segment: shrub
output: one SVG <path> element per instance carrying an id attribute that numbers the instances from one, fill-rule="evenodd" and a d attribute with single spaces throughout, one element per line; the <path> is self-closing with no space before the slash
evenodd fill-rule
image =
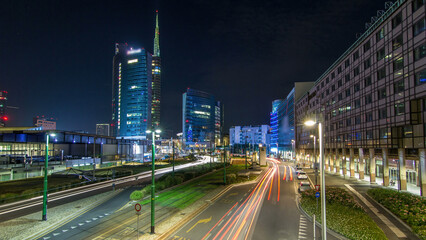
<path id="1" fill-rule="evenodd" d="M 130 198 L 132 200 L 139 200 L 143 198 L 143 195 L 141 191 L 137 190 L 136 190 L 131 193 Z"/>
<path id="2" fill-rule="evenodd" d="M 328 227 L 350 239 L 387 239 L 383 232 L 375 223 L 355 200 L 353 196 L 349 194 L 346 190 L 338 188 L 329 187 L 326 191 L 327 207 L 327 223 Z M 301 206 L 310 215 L 315 214 L 317 221 L 321 222 L 320 215 L 321 217 L 320 207 L 317 208 L 317 203 L 315 197 L 315 190 L 309 190 L 302 193 Z"/>
<path id="3" fill-rule="evenodd" d="M 233 173 L 231 174 L 227 174 L 226 177 L 226 183 L 228 184 L 232 184 L 236 182 L 237 181 L 237 177 L 235 173 L 234 175 Z"/>
<path id="4" fill-rule="evenodd" d="M 426 239 L 426 199 L 416 196 L 412 194 L 408 193 L 399 192 L 395 190 L 382 188 L 372 188 L 374 189 L 369 189 L 367 193 L 374 199 L 388 209 L 397 216 L 408 224 L 422 239 Z"/>
<path id="5" fill-rule="evenodd" d="M 193 176 L 195 175 L 194 172 L 184 172 L 184 181 L 187 181 L 195 177 Z"/>

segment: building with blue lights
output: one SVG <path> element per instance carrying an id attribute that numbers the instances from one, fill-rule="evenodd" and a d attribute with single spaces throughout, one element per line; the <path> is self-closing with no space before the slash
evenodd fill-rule
<path id="1" fill-rule="evenodd" d="M 223 123 L 223 107 L 219 101 L 217 101 L 213 95 L 205 92 L 187 88 L 189 89 L 183 94 L 183 105 L 182 112 L 183 120 L 182 126 L 183 140 L 185 143 L 187 148 L 193 148 L 193 146 L 202 146 L 202 148 L 211 148 L 213 144 L 220 145 L 221 143 Z"/>
<path id="2" fill-rule="evenodd" d="M 115 48 L 115 55 L 113 59 L 113 79 L 112 83 L 113 87 L 112 98 L 112 136 L 128 139 L 146 139 L 146 130 L 151 127 L 151 111 L 152 89 L 152 54 L 142 48 L 133 48 L 125 44 L 117 44 Z"/>
<path id="3" fill-rule="evenodd" d="M 308 91 L 314 84 L 314 82 L 296 82 L 295 85 L 285 99 L 280 99 L 272 101 L 272 110 L 270 116 L 271 137 L 270 142 L 270 152 L 274 153 L 281 157 L 290 159 L 293 155 L 293 150 L 292 139 L 294 142 L 295 136 L 294 137 L 295 118 L 294 103 Z"/>

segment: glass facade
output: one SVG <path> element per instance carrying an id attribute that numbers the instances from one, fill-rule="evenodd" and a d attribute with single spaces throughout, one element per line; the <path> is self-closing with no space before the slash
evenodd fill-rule
<path id="1" fill-rule="evenodd" d="M 6 114 L 7 95 L 7 92 L 5 91 L 0 91 L 0 127 L 5 127 L 7 119 L 8 118 Z"/>
<path id="2" fill-rule="evenodd" d="M 183 134 L 183 138 L 186 143 L 205 142 L 220 144 L 220 138 L 221 140 L 223 122 L 222 107 L 219 101 L 216 101 L 214 96 L 208 93 L 191 89 L 187 89 L 187 92 L 183 94 L 183 124 L 182 128 Z"/>
<path id="3" fill-rule="evenodd" d="M 113 61 L 113 93 L 112 108 L 113 136 L 136 139 L 146 139 L 146 135 L 145 131 L 151 127 L 151 110 L 152 88 L 152 55 L 144 49 L 135 49 L 125 44 L 116 44 L 116 52 Z"/>

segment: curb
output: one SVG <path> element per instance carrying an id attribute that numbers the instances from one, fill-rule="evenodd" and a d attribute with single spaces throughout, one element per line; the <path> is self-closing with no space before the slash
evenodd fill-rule
<path id="1" fill-rule="evenodd" d="M 175 232 L 186 224 L 191 220 L 201 213 L 206 209 L 215 201 L 220 197 L 223 195 L 233 187 L 233 185 L 229 185 L 220 192 L 215 196 L 209 200 L 205 200 L 210 202 L 208 203 L 203 204 L 200 208 L 194 211 L 194 212 L 187 216 L 176 225 L 162 234 L 157 238 L 155 239 L 159 240 L 163 240 L 168 238 L 171 234 Z"/>
<path id="2" fill-rule="evenodd" d="M 328 233 L 337 238 L 343 240 L 349 240 L 349 239 L 338 233 L 331 229 L 327 228 L 327 233 Z M 298 201 L 296 201 L 297 203 L 298 208 L 302 213 L 306 217 L 312 222 L 313 221 L 311 216 L 305 212 Z M 322 225 L 316 221 L 315 220 L 315 225 L 322 229 Z"/>
<path id="3" fill-rule="evenodd" d="M 265 171 L 263 170 L 262 169 L 262 173 L 258 175 L 258 177 L 254 180 L 247 182 L 240 183 L 236 184 L 231 184 L 226 187 L 220 192 L 215 196 L 209 200 L 205 200 L 209 202 L 207 203 L 206 203 L 189 215 L 187 216 L 176 225 L 162 234 L 157 238 L 155 239 L 160 240 L 164 240 L 168 238 L 171 234 L 175 232 L 179 229 L 181 228 L 191 220 L 201 213 L 206 209 L 215 201 L 235 186 L 243 185 L 256 182 L 259 178 L 260 176 L 264 175 Z"/>
<path id="4" fill-rule="evenodd" d="M 349 240 L 349 239 L 331 229 L 327 228 L 327 233 L 331 234 L 333 236 L 339 239 L 345 240 Z M 300 200 L 299 196 L 297 196 L 297 199 L 299 200 L 296 201 L 298 209 L 312 222 L 313 220 L 311 216 L 307 213 L 304 210 L 300 205 L 299 199 Z M 317 221 L 315 221 L 315 225 L 319 227 L 320 228 L 322 228 L 322 225 Z M 308 178 L 311 183 L 312 184 L 313 184 L 309 176 L 308 174 Z"/>
<path id="5" fill-rule="evenodd" d="M 416 233 L 412 230 L 412 228 L 401 219 L 394 214 L 388 209 L 371 197 L 370 196 L 368 193 L 364 194 L 368 197 L 368 199 L 372 201 L 378 205 L 382 208 L 390 215 L 394 218 L 401 224 L 408 229 L 412 233 L 420 239 L 422 238 Z"/>
<path id="6" fill-rule="evenodd" d="M 109 200 L 120 193 L 123 190 L 117 190 L 112 194 L 104 199 L 100 200 L 77 212 L 69 216 L 69 218 L 55 224 L 50 225 L 46 230 L 46 228 L 29 236 L 23 239 L 37 239 L 52 232 L 56 229 L 66 224 L 80 216 L 105 202 Z"/>

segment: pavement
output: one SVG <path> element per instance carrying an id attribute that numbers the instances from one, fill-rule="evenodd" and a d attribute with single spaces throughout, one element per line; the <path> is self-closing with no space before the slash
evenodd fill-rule
<path id="1" fill-rule="evenodd" d="M 326 173 L 325 177 L 326 187 L 340 187 L 345 188 L 354 195 L 356 200 L 363 206 L 367 213 L 385 233 L 387 238 L 391 240 L 402 239 L 419 239 L 409 228 L 406 224 L 396 217 L 383 207 L 370 198 L 367 194 L 368 189 L 379 187 L 383 187 L 374 183 L 372 184 L 366 181 L 362 181 L 356 178 L 345 177 L 341 175 Z M 310 179 L 315 183 L 315 177 L 314 172 L 311 168 L 306 170 Z M 319 176 L 318 181 L 319 183 Z"/>

